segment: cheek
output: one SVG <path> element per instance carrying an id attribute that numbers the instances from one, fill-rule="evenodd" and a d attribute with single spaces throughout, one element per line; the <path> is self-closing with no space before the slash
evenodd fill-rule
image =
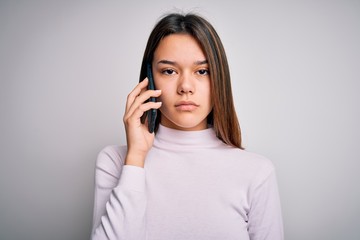
<path id="1" fill-rule="evenodd" d="M 173 95 L 172 97 L 171 94 L 169 93 L 171 93 L 169 89 L 163 88 L 158 88 L 162 90 L 162 94 L 159 96 L 158 101 L 161 101 L 163 104 L 164 105 L 168 104 L 169 100 L 173 99 Z"/>
<path id="2" fill-rule="evenodd" d="M 206 99 L 212 106 L 212 100 L 211 95 L 210 84 L 205 84 L 200 87 L 201 91 L 200 95 L 204 97 L 204 101 Z"/>
<path id="3" fill-rule="evenodd" d="M 162 101 L 163 103 L 172 98 L 173 98 L 173 96 L 172 92 L 174 91 L 171 85 L 170 84 L 166 84 L 161 82 L 160 83 L 159 82 L 157 86 L 156 84 L 156 88 L 162 91 L 162 93 L 158 99 Z"/>

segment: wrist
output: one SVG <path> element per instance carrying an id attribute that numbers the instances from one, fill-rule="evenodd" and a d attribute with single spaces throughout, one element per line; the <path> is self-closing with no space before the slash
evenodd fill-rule
<path id="1" fill-rule="evenodd" d="M 131 165 L 144 168 L 145 155 L 140 153 L 136 153 L 128 152 L 125 158 L 125 165 Z"/>

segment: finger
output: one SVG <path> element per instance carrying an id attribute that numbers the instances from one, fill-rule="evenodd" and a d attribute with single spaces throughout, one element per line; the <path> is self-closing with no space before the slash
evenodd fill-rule
<path id="1" fill-rule="evenodd" d="M 138 96 L 137 96 L 133 102 L 133 103 L 127 111 L 130 114 L 132 114 L 133 111 L 143 104 L 151 97 L 159 97 L 161 94 L 161 90 L 148 90 L 142 93 Z"/>
<path id="2" fill-rule="evenodd" d="M 136 121 L 140 121 L 141 116 L 147 111 L 151 109 L 158 109 L 161 107 L 162 103 L 163 102 L 148 102 L 141 105 L 137 108 L 130 114 L 130 113 L 125 114 L 124 119 L 123 118 L 124 123 L 128 125 L 130 123 Z"/>
<path id="3" fill-rule="evenodd" d="M 142 91 L 144 91 L 146 88 L 148 84 L 148 79 L 146 78 L 138 84 L 136 86 L 129 94 L 127 97 L 126 107 L 126 111 L 130 108 L 134 101 L 136 97 L 140 95 Z"/>
<path id="4" fill-rule="evenodd" d="M 144 104 L 143 104 L 138 108 L 136 109 L 132 115 L 135 118 L 140 119 L 140 118 L 143 114 L 151 109 L 159 109 L 161 107 L 162 103 L 163 102 L 148 102 Z"/>

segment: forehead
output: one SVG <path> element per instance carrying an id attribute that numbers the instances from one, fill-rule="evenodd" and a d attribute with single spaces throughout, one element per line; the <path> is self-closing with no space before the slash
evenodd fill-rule
<path id="1" fill-rule="evenodd" d="M 154 53 L 154 60 L 156 61 L 164 59 L 168 60 L 179 61 L 201 61 L 206 60 L 205 55 L 200 45 L 196 39 L 192 36 L 188 34 L 172 34 L 163 38 L 159 43 Z"/>

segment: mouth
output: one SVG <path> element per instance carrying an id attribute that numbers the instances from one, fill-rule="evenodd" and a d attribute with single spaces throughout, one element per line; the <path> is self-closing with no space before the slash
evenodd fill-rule
<path id="1" fill-rule="evenodd" d="M 175 104 L 175 108 L 180 111 L 191 111 L 196 110 L 199 106 L 199 105 L 191 101 L 181 101 Z"/>

